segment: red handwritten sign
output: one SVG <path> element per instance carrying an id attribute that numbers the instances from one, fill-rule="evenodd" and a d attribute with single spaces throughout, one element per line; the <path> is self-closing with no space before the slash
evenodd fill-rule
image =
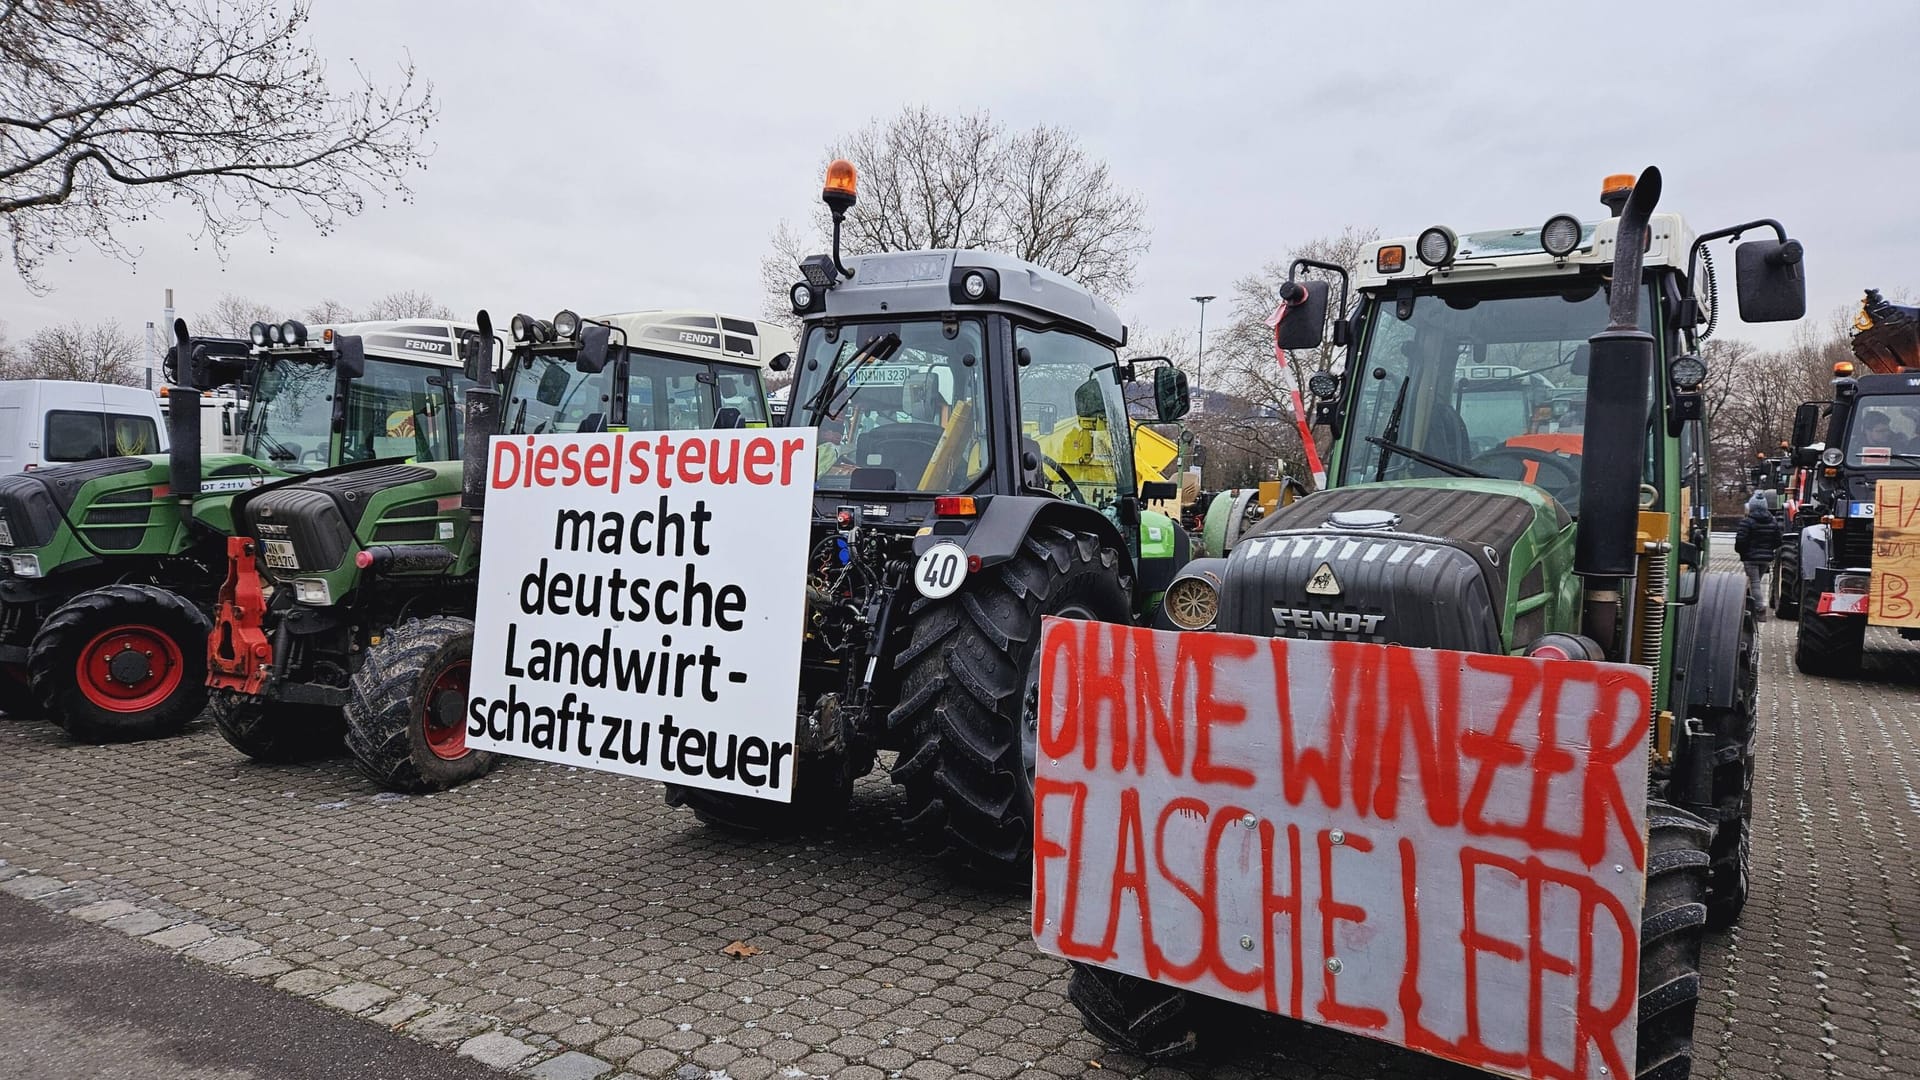
<path id="1" fill-rule="evenodd" d="M 1049 619 L 1044 630 L 1036 796 L 1033 933 L 1043 950 L 1515 1076 L 1564 1078 L 1632 1075 L 1645 851 L 1648 675 L 1630 666 L 1206 633 L 1173 634 L 1122 626 Z"/>
<path id="2" fill-rule="evenodd" d="M 1870 601 L 1867 611 L 1871 624 L 1904 627 L 1920 627 L 1920 592 L 1913 583 L 1920 580 L 1920 480 L 1881 480 L 1877 481 L 1871 573 Z"/>

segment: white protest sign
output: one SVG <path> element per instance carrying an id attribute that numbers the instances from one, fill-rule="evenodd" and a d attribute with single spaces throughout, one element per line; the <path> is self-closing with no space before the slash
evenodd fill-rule
<path id="1" fill-rule="evenodd" d="M 813 429 L 745 429 L 652 433 L 496 437 L 492 442 L 466 743 L 469 747 L 781 801 L 790 801 L 815 447 Z"/>

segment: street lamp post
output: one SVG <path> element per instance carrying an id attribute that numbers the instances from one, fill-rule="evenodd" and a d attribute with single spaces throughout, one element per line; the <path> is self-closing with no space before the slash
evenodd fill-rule
<path id="1" fill-rule="evenodd" d="M 1204 385 L 1202 377 L 1204 369 L 1204 340 L 1205 310 L 1207 303 L 1216 298 L 1214 295 L 1198 295 L 1191 298 L 1200 305 L 1199 331 L 1197 349 L 1195 378 L 1196 390 L 1203 391 Z"/>

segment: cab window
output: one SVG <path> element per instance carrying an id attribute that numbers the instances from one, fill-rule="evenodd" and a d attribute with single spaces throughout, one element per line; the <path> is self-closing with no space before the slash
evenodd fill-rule
<path id="1" fill-rule="evenodd" d="M 1017 368 L 1022 450 L 1039 463 L 1026 477 L 1027 486 L 1043 488 L 1063 498 L 1101 508 L 1112 506 L 1119 494 L 1133 490 L 1132 458 L 1116 451 L 1114 433 L 1129 423 L 1113 366 L 1115 358 L 1112 348 L 1068 332 L 1020 330 L 1015 334 L 1016 354 L 1025 353 L 1025 365 Z M 1128 445 L 1124 434 L 1119 445 Z"/>

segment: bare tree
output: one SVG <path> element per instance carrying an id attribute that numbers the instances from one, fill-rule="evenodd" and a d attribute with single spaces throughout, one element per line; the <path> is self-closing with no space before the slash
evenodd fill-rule
<path id="1" fill-rule="evenodd" d="M 355 66 L 356 84 L 340 90 L 329 79 L 325 62 L 306 40 L 306 0 L 282 6 L 268 0 L 0 0 L 0 213 L 15 270 L 30 289 L 44 288 L 37 274 L 45 258 L 84 243 L 129 262 L 139 254 L 126 240 L 124 228 L 182 205 L 192 214 L 194 236 L 223 253 L 227 240 L 256 225 L 269 233 L 289 209 L 302 213 L 323 233 L 364 208 L 369 195 L 411 197 L 405 176 L 424 162 L 424 136 L 435 115 L 431 85 L 405 64 L 396 85 L 377 85 Z"/>
<path id="2" fill-rule="evenodd" d="M 213 336 L 246 337 L 252 325 L 258 322 L 279 322 L 284 317 L 269 306 L 258 301 L 232 293 L 226 293 L 207 311 L 195 315 L 189 322 L 194 332 Z"/>
<path id="3" fill-rule="evenodd" d="M 826 159 L 847 158 L 861 168 L 860 199 L 845 223 L 842 250 L 849 254 L 948 247 L 1000 250 L 1072 277 L 1099 296 L 1114 301 L 1130 289 L 1136 264 L 1148 247 L 1144 200 L 1114 183 L 1107 164 L 1090 156 L 1068 129 L 1043 125 L 1014 134 L 984 111 L 945 116 L 915 105 L 884 121 L 877 120 L 827 147 Z M 814 207 L 806 236 L 784 223 L 772 235 L 773 251 L 762 264 L 767 316 L 791 324 L 786 292 L 797 277 L 796 260 L 806 252 L 824 250 L 830 238 L 830 217 L 823 206 Z"/>
<path id="4" fill-rule="evenodd" d="M 355 317 L 356 321 L 392 320 L 415 318 L 451 319 L 456 316 L 452 310 L 426 293 L 418 290 L 397 290 L 379 298 L 367 307 L 359 311 Z"/>
<path id="5" fill-rule="evenodd" d="M 354 321 L 355 317 L 351 308 L 342 302 L 332 298 L 324 298 L 319 302 L 304 309 L 300 317 L 303 321 L 314 324 L 346 323 Z"/>
<path id="6" fill-rule="evenodd" d="M 13 351 L 0 372 L 0 377 L 11 379 L 54 379 L 136 385 L 141 381 L 141 347 L 115 320 L 92 324 L 76 322 L 47 328 L 35 334 Z"/>

